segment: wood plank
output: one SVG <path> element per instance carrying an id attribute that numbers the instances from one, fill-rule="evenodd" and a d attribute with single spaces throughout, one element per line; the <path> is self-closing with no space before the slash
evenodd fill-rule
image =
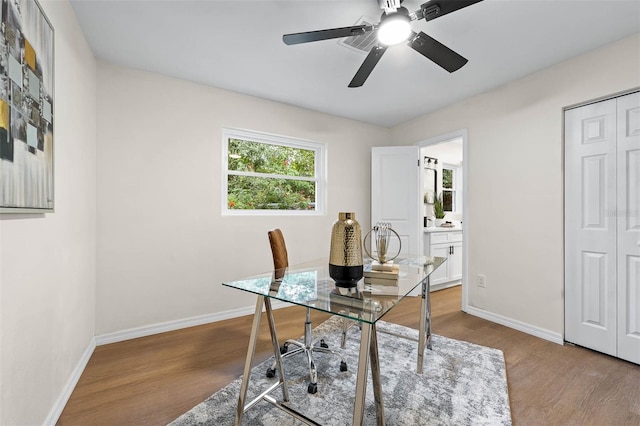
<path id="1" fill-rule="evenodd" d="M 241 374 L 249 337 L 251 317 L 247 316 L 195 327 L 98 347 L 95 351 L 59 420 L 58 425 L 127 425 L 166 424 L 202 401 Z M 455 287 L 432 293 L 433 333 L 504 350 L 513 421 L 517 425 L 561 424 L 566 425 L 640 425 L 640 367 L 636 365 L 579 347 L 558 345 L 467 314 L 460 311 L 461 288 Z M 305 310 L 299 306 L 276 310 L 274 314 L 280 339 L 297 338 L 303 334 Z M 386 316 L 386 320 L 418 329 L 419 298 L 407 297 Z M 261 324 L 261 336 L 256 349 L 256 363 L 272 355 L 266 319 Z M 328 318 L 327 314 L 313 312 L 312 321 L 316 325 Z"/>

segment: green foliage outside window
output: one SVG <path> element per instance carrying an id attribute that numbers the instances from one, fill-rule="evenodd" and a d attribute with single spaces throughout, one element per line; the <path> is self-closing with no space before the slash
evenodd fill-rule
<path id="1" fill-rule="evenodd" d="M 442 173 L 442 181 L 443 191 L 441 195 L 442 199 L 443 210 L 446 212 L 450 212 L 454 211 L 455 202 L 454 197 L 455 190 L 454 189 L 454 170 L 447 168 L 443 168 Z"/>
<path id="2" fill-rule="evenodd" d="M 452 189 L 453 187 L 453 170 L 445 168 L 443 168 L 442 173 L 442 184 L 443 188 L 448 189 Z"/>
<path id="3" fill-rule="evenodd" d="M 228 139 L 228 209 L 258 210 L 314 210 L 316 197 L 315 166 L 315 151 L 307 149 L 234 139 Z"/>
<path id="4" fill-rule="evenodd" d="M 435 198 L 433 209 L 434 207 L 434 214 L 437 219 L 443 219 L 445 216 L 445 211 L 443 206 L 443 202 L 442 193 L 440 195 Z"/>
<path id="5" fill-rule="evenodd" d="M 442 200 L 443 210 L 446 212 L 451 212 L 455 209 L 453 209 L 454 202 L 453 197 L 453 193 L 454 192 L 450 191 L 443 190 L 442 196 Z"/>

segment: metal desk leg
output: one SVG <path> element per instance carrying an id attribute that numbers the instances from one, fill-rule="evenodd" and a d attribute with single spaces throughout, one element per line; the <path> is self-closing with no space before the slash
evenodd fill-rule
<path id="1" fill-rule="evenodd" d="M 377 426 L 385 426 L 382 389 L 380 375 L 380 366 L 379 362 L 377 338 L 376 326 L 373 324 L 371 332 L 370 355 L 372 379 L 376 411 Z"/>
<path id="2" fill-rule="evenodd" d="M 357 371 L 355 399 L 353 419 L 353 426 L 360 426 L 363 424 L 364 416 L 364 405 L 366 394 L 366 387 L 368 368 L 369 353 L 371 341 L 371 333 L 373 325 L 369 323 L 362 323 L 360 346 Z"/>
<path id="3" fill-rule="evenodd" d="M 417 374 L 423 374 L 423 362 L 425 345 L 428 349 L 432 350 L 431 337 L 431 309 L 430 286 L 430 279 L 428 276 L 422 284 L 420 324 L 418 344 Z"/>
<path id="4" fill-rule="evenodd" d="M 427 305 L 425 314 L 424 319 L 426 323 L 427 342 L 427 348 L 432 351 L 432 343 L 431 339 L 432 335 L 431 312 L 431 306 L 430 283 L 430 279 L 431 278 L 427 277 L 426 287 L 427 285 L 426 293 Z"/>
<path id="5" fill-rule="evenodd" d="M 274 354 L 276 362 L 276 367 L 279 372 L 279 378 L 282 385 L 283 399 L 286 403 L 289 401 L 288 389 L 287 387 L 286 380 L 281 358 L 280 347 L 277 336 L 270 298 L 264 298 L 264 302 L 273 346 Z"/>
<path id="6" fill-rule="evenodd" d="M 251 331 L 244 369 L 236 413 L 235 425 L 237 426 L 241 425 L 245 404 L 252 362 L 254 357 L 261 317 L 263 303 L 265 298 L 262 296 L 258 296 L 257 299 Z"/>
<path id="7" fill-rule="evenodd" d="M 343 351 L 346 347 L 346 345 L 347 333 L 350 325 L 348 319 L 344 317 L 343 316 L 340 320 L 342 325 L 341 342 L 340 346 Z M 348 311 L 347 309 L 347 316 L 350 312 L 349 309 Z"/>
<path id="8" fill-rule="evenodd" d="M 288 390 L 282 365 L 279 347 L 270 299 L 263 296 L 258 296 L 256 304 L 251 332 L 244 369 L 236 413 L 235 425 L 240 426 L 244 412 L 248 408 L 267 395 L 270 391 L 278 386 L 282 386 L 283 398 L 285 402 L 289 400 Z M 261 318 L 263 304 L 264 304 L 270 331 L 277 368 L 279 371 L 280 380 L 278 384 L 273 386 L 266 391 L 259 397 L 246 405 L 246 397 L 250 378 L 251 368 L 256 346 Z"/>

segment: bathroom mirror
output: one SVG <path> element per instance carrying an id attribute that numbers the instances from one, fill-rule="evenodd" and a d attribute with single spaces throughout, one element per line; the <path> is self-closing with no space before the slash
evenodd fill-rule
<path id="1" fill-rule="evenodd" d="M 435 200 L 437 188 L 436 186 L 437 180 L 437 173 L 436 169 L 437 159 L 429 157 L 424 157 L 424 203 L 433 204 Z"/>

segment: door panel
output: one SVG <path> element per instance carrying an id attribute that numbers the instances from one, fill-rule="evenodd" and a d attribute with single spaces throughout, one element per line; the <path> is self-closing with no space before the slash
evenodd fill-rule
<path id="1" fill-rule="evenodd" d="M 451 281 L 458 280 L 462 280 L 462 243 L 460 242 L 458 243 L 452 243 L 451 255 L 449 255 L 448 264 L 449 262 L 449 278 Z"/>
<path id="2" fill-rule="evenodd" d="M 605 213 L 605 209 L 606 203 L 603 201 L 606 194 L 607 155 L 594 155 L 582 158 L 581 174 L 583 182 L 582 189 L 581 205 L 582 217 L 582 229 L 602 230 L 606 230 Z"/>
<path id="3" fill-rule="evenodd" d="M 450 245 L 432 245 L 430 248 L 430 256 L 440 257 L 447 258 L 447 261 L 443 264 L 430 275 L 430 285 L 433 286 L 440 284 L 445 283 L 450 281 L 449 274 L 450 267 L 449 250 Z"/>
<path id="4" fill-rule="evenodd" d="M 606 271 L 607 257 L 606 253 L 583 252 L 581 262 L 582 270 L 580 276 L 581 280 L 579 284 L 582 295 L 581 318 L 582 323 L 606 329 L 608 327 L 606 314 L 607 310 L 607 288 Z"/>
<path id="5" fill-rule="evenodd" d="M 616 100 L 610 100 L 567 111 L 565 115 L 565 276 L 565 340 L 612 355 L 616 354 L 616 219 L 613 213 L 616 208 Z"/>
<path id="6" fill-rule="evenodd" d="M 420 255 L 422 253 L 421 246 L 421 231 L 422 221 L 420 217 L 421 199 L 419 190 L 421 186 L 419 160 L 419 146 L 400 146 L 398 147 L 378 147 L 372 148 L 372 198 L 371 219 L 372 227 L 377 222 L 388 222 L 399 235 L 402 242 L 402 254 Z M 396 238 L 392 238 L 389 248 L 389 253 L 395 254 L 398 248 Z"/>
<path id="7" fill-rule="evenodd" d="M 618 205 L 617 216 L 618 272 L 618 335 L 617 348 L 619 357 L 640 364 L 640 198 L 640 92 L 617 98 L 618 127 L 617 132 L 617 196 Z"/>

